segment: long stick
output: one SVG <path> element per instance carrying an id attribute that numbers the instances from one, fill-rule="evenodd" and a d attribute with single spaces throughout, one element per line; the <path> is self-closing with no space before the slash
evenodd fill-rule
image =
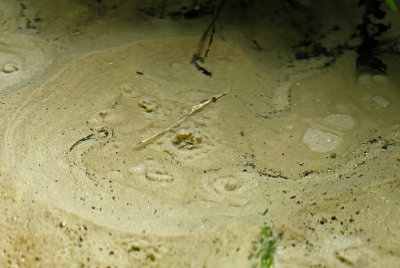
<path id="1" fill-rule="evenodd" d="M 152 140 L 156 139 L 165 133 L 176 127 L 177 127 L 185 120 L 190 116 L 195 113 L 199 111 L 205 106 L 211 103 L 211 102 L 215 102 L 220 98 L 221 98 L 227 94 L 227 92 L 225 92 L 218 95 L 212 97 L 208 99 L 203 100 L 200 104 L 194 105 L 189 113 L 179 120 L 160 132 L 150 137 L 139 142 L 138 145 L 141 145 L 146 143 Z"/>

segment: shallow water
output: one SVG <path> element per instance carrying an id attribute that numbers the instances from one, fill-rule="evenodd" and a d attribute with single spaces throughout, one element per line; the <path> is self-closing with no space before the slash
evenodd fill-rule
<path id="1" fill-rule="evenodd" d="M 318 57 L 306 60 L 296 60 L 294 47 L 312 30 L 325 34 L 319 40 L 328 47 L 349 39 L 360 15 L 356 6 L 326 2 L 322 5 L 307 0 L 297 11 L 286 4 L 270 2 L 268 8 L 257 2 L 244 7 L 235 2 L 226 4 L 216 25 L 216 32 L 206 61 L 198 63 L 213 75 L 205 75 L 190 62 L 211 17 L 205 4 L 196 18 L 188 19 L 181 3 L 131 3 L 120 1 L 87 3 L 63 1 L 3 1 L 9 12 L 2 11 L 2 33 L 0 37 L 0 105 L 2 146 L 0 153 L 1 261 L 1 267 L 104 266 L 123 267 L 245 267 L 260 263 L 253 246 L 258 244 L 261 226 L 270 226 L 278 238 L 274 262 L 276 267 L 345 266 L 363 267 L 392 266 L 398 263 L 400 248 L 399 174 L 400 158 L 400 98 L 397 56 L 382 56 L 388 67 L 387 74 L 355 69 L 356 52 L 347 50 L 332 63 L 330 58 Z M 185 116 L 197 105 L 224 92 L 228 93 L 192 114 L 177 127 L 142 145 L 138 143 L 156 134 Z M 397 20 L 393 21 L 393 36 L 398 31 Z M 339 24 L 339 30 L 331 31 L 333 24 Z"/>

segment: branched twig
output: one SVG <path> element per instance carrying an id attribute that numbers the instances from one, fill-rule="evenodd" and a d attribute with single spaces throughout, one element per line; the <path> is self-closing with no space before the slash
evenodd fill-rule
<path id="1" fill-rule="evenodd" d="M 204 75 L 210 76 L 213 74 L 198 63 L 204 62 L 204 61 L 208 55 L 209 52 L 213 41 L 216 30 L 216 22 L 218 18 L 218 17 L 221 12 L 226 0 L 216 0 L 215 4 L 213 17 L 211 22 L 203 34 L 196 53 L 194 54 L 192 58 L 191 63 L 195 65 L 198 70 L 202 71 Z M 209 35 L 207 46 L 204 53 L 203 53 L 205 45 L 206 45 L 206 40 Z"/>
<path id="2" fill-rule="evenodd" d="M 195 113 L 199 111 L 205 106 L 211 103 L 212 102 L 214 102 L 228 93 L 226 92 L 220 94 L 204 100 L 199 103 L 201 104 L 194 105 L 189 113 L 179 120 L 173 124 L 166 128 L 160 132 L 150 137 L 139 142 L 138 145 L 142 145 L 159 137 L 172 129 L 177 127 L 185 120 L 190 116 Z"/>

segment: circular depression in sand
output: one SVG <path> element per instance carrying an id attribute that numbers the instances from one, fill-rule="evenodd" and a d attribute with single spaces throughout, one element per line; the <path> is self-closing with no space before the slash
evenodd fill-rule
<path id="1" fill-rule="evenodd" d="M 44 40 L 27 35 L 21 34 L 4 34 L 0 39 L 0 94 L 5 95 L 12 91 L 22 87 L 35 77 L 39 75 L 47 68 L 51 61 L 49 54 L 51 50 Z"/>

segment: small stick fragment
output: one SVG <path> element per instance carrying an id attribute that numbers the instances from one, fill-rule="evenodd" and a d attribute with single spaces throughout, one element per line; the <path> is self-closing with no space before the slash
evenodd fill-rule
<path id="1" fill-rule="evenodd" d="M 225 92 L 220 94 L 204 100 L 199 103 L 201 104 L 194 105 L 189 113 L 179 120 L 171 125 L 160 132 L 150 137 L 139 142 L 138 145 L 141 145 L 146 143 L 159 137 L 165 133 L 176 127 L 177 127 L 185 120 L 190 116 L 195 113 L 199 111 L 205 106 L 211 103 L 211 102 L 215 102 L 220 98 L 221 98 L 227 94 L 227 92 Z"/>

